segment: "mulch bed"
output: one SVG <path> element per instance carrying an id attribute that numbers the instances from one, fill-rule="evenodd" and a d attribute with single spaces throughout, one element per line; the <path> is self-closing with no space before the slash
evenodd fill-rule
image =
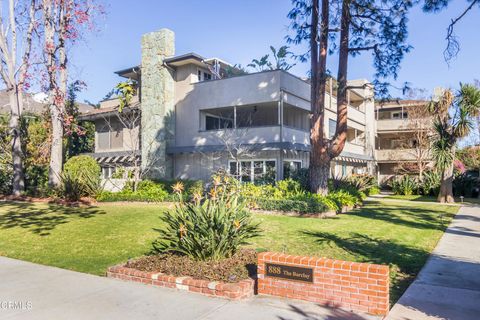
<path id="1" fill-rule="evenodd" d="M 125 267 L 147 272 L 158 272 L 174 276 L 189 276 L 195 279 L 202 280 L 230 282 L 237 282 L 244 279 L 256 277 L 257 263 L 257 254 L 255 250 L 250 250 L 244 249 L 239 251 L 231 257 L 218 261 L 197 261 L 185 256 L 171 254 L 167 254 L 147 256 L 127 262 Z"/>
<path id="2" fill-rule="evenodd" d="M 21 196 L 8 195 L 6 196 L 0 196 L 0 201 L 28 202 L 37 203 L 42 203 L 55 204 L 72 207 L 89 206 L 96 204 L 96 199 L 87 197 L 83 197 L 78 201 L 72 201 L 59 198 L 45 197 L 46 198 L 32 197 L 23 195 Z"/>

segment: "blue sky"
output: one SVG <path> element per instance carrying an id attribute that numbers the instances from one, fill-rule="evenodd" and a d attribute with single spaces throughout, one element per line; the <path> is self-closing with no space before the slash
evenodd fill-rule
<path id="1" fill-rule="evenodd" d="M 71 78 L 84 80 L 89 88 L 78 97 L 80 101 L 87 99 L 96 103 L 121 80 L 112 72 L 139 64 L 141 59 L 140 44 L 141 35 L 164 27 L 172 29 L 176 35 L 176 53 L 181 54 L 193 51 L 207 57 L 219 57 L 231 63 L 248 64 L 252 58 L 257 58 L 268 52 L 269 44 L 278 47 L 284 44 L 289 22 L 286 16 L 291 7 L 291 0 L 243 0 L 239 1 L 223 0 L 117 0 L 107 3 L 107 16 L 98 25 L 100 32 L 87 36 L 86 42 L 73 49 Z M 443 50 L 446 44 L 444 39 L 447 25 L 451 18 L 459 14 L 465 8 L 466 0 L 453 0 L 448 9 L 438 14 L 425 14 L 418 8 L 411 12 L 409 26 L 409 42 L 414 48 L 403 61 L 398 81 L 400 83 L 407 81 L 414 87 L 432 90 L 436 86 L 457 87 L 459 82 L 471 82 L 474 78 L 480 79 L 480 9 L 477 8 L 464 18 L 456 28 L 456 32 L 461 42 L 461 50 L 456 60 L 447 65 L 443 59 Z M 373 74 L 371 59 L 367 54 L 350 60 L 349 79 L 362 78 L 371 79 Z M 308 64 L 298 64 L 290 71 L 297 75 L 305 76 L 308 69 Z M 329 69 L 336 73 L 336 60 L 331 56 L 329 63 Z M 391 95 L 399 96 L 400 92 L 392 90 Z M 301 50 L 292 46 L 293 50 Z"/>

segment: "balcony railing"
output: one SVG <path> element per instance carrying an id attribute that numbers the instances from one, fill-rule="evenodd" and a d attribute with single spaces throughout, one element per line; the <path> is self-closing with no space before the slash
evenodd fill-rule
<path id="1" fill-rule="evenodd" d="M 376 150 L 376 157 L 377 161 L 391 162 L 402 161 L 416 161 L 419 157 L 419 150 L 413 149 L 392 149 Z M 422 156 L 426 159 L 430 159 L 430 152 L 427 150 L 423 150 Z"/>

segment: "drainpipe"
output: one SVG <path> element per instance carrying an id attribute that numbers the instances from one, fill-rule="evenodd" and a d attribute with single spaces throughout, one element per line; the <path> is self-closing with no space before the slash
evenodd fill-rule
<path id="1" fill-rule="evenodd" d="M 280 98 L 278 104 L 278 120 L 280 128 L 280 144 L 281 144 L 279 160 L 278 169 L 278 177 L 277 177 L 279 180 L 284 178 L 283 165 L 283 155 L 284 151 L 283 146 L 284 139 L 283 134 L 283 129 L 284 123 L 283 119 L 284 101 L 284 91 L 280 89 Z"/>

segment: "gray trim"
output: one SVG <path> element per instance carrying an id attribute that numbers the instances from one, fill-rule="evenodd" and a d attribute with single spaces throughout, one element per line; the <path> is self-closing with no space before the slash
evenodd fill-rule
<path id="1" fill-rule="evenodd" d="M 116 74 L 121 76 L 123 74 L 132 72 L 136 72 L 136 73 L 140 71 L 141 70 L 141 66 L 140 65 L 138 66 L 132 67 L 124 69 L 117 71 L 113 72 Z"/>
<path id="2" fill-rule="evenodd" d="M 177 56 L 166 58 L 164 60 L 165 63 L 170 63 L 184 60 L 191 59 L 196 59 L 200 61 L 200 62 L 204 60 L 205 60 L 205 58 L 195 53 L 191 52 L 189 53 Z"/>
<path id="3" fill-rule="evenodd" d="M 290 142 L 274 142 L 272 143 L 250 144 L 245 144 L 245 146 L 250 146 L 254 150 L 258 151 L 279 150 L 310 151 L 310 146 L 301 144 L 297 144 Z M 185 146 L 171 147 L 167 147 L 167 153 L 171 154 L 188 153 L 195 153 L 210 152 L 223 151 L 226 149 L 224 145 L 210 145 L 206 146 Z"/>

